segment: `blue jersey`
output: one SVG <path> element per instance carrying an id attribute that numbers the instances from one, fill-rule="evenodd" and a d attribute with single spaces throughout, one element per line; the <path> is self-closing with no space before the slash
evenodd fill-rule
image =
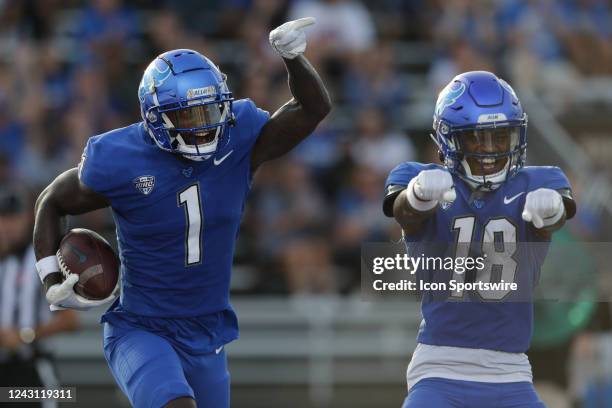
<path id="1" fill-rule="evenodd" d="M 479 301 L 467 301 L 475 293 L 455 293 L 449 290 L 442 301 L 429 293 L 425 293 L 422 300 L 422 321 L 418 336 L 418 342 L 432 345 L 477 348 L 517 353 L 524 352 L 528 349 L 532 333 L 533 317 L 533 305 L 530 299 L 526 301 L 524 288 L 533 288 L 537 282 L 541 265 L 544 259 L 546 243 L 540 243 L 534 251 L 528 246 L 517 246 L 521 253 L 508 254 L 509 262 L 517 262 L 520 273 L 512 273 L 514 266 L 494 271 L 506 282 L 515 282 L 519 288 L 523 288 L 521 301 L 513 301 L 511 292 L 478 292 Z M 502 239 L 505 243 L 542 242 L 530 225 L 523 221 L 521 216 L 524 206 L 526 193 L 543 187 L 557 190 L 571 188 L 567 178 L 558 167 L 523 167 L 495 191 L 477 194 L 459 177 L 453 176 L 457 199 L 451 203 L 441 203 L 434 214 L 417 234 L 404 236 L 410 251 L 412 242 L 424 248 L 423 243 L 442 243 L 469 242 L 478 248 L 486 239 L 492 243 Z M 387 190 L 392 185 L 406 186 L 421 170 L 444 169 L 439 165 L 406 162 L 391 171 L 386 183 Z M 423 275 L 424 279 L 440 280 L 464 279 L 467 274 L 461 275 L 452 273 Z M 504 245 L 509 251 L 514 249 L 511 245 Z"/>
<path id="2" fill-rule="evenodd" d="M 251 181 L 251 151 L 262 128 L 269 118 L 268 113 L 255 107 L 251 100 L 234 101 L 235 126 L 229 128 L 213 158 L 202 161 L 192 161 L 159 149 L 149 136 L 142 122 L 90 138 L 86 147 L 80 169 L 80 181 L 92 190 L 105 197 L 110 203 L 115 221 L 121 262 L 121 278 L 122 290 L 120 301 L 113 305 L 102 320 L 112 319 L 119 314 L 130 320 L 138 316 L 172 319 L 205 316 L 213 316 L 217 313 L 231 311 L 229 300 L 229 287 L 234 246 Z M 228 325 L 235 326 L 235 318 L 230 318 Z M 190 325 L 197 328 L 198 320 Z"/>

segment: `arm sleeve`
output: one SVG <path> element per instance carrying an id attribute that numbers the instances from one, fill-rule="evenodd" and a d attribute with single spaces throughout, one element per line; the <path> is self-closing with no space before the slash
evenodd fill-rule
<path id="1" fill-rule="evenodd" d="M 569 189 L 558 189 L 557 191 L 561 194 L 566 211 L 566 219 L 568 220 L 574 217 L 576 213 L 577 209 L 576 203 L 573 197 L 572 191 L 568 188 Z"/>
<path id="2" fill-rule="evenodd" d="M 386 191 L 385 196 L 383 200 L 383 213 L 388 217 L 393 217 L 393 208 L 395 200 L 402 191 L 406 189 L 406 186 L 404 185 L 391 184 L 386 187 Z"/>

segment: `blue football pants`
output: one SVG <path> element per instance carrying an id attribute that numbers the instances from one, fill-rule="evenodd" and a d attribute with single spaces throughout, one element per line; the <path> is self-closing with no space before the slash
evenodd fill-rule
<path id="1" fill-rule="evenodd" d="M 410 390 L 401 408 L 528 408 L 547 408 L 539 398 L 531 382 L 493 383 L 455 380 L 440 378 L 426 378 L 419 381 Z"/>
<path id="2" fill-rule="evenodd" d="M 166 339 L 156 334 L 138 328 L 124 329 L 104 322 L 104 354 L 117 384 L 128 397 L 132 405 L 137 408 L 161 408 L 170 401 L 182 397 L 190 397 L 195 399 L 199 408 L 228 408 L 230 397 L 230 381 L 225 350 L 202 355 L 191 355 L 188 351 L 174 346 Z"/>

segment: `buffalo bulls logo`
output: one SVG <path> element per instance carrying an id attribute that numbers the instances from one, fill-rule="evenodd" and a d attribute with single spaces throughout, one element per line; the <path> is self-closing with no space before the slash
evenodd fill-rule
<path id="1" fill-rule="evenodd" d="M 144 102 L 147 94 L 151 94 L 155 93 L 157 88 L 161 86 L 171 75 L 172 73 L 169 65 L 162 60 L 158 58 L 147 67 L 140 83 L 138 92 L 140 103 Z"/>
<path id="2" fill-rule="evenodd" d="M 466 86 L 463 82 L 455 81 L 450 84 L 440 93 L 436 104 L 435 113 L 438 117 L 442 114 L 445 108 L 451 106 L 463 95 L 466 90 Z"/>
<path id="3" fill-rule="evenodd" d="M 441 209 L 444 211 L 448 210 L 452 205 L 454 203 L 451 201 L 441 201 L 439 205 L 440 205 Z"/>
<path id="4" fill-rule="evenodd" d="M 141 176 L 134 179 L 133 181 L 135 188 L 145 195 L 150 194 L 154 187 L 155 181 L 155 176 L 145 175 L 147 176 Z"/>

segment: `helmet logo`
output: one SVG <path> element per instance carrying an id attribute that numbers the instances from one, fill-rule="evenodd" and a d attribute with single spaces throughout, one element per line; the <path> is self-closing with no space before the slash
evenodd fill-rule
<path id="1" fill-rule="evenodd" d="M 453 82 L 442 91 L 439 96 L 436 104 L 435 113 L 438 116 L 440 116 L 446 107 L 452 106 L 457 100 L 466 90 L 466 85 L 461 82 Z"/>
<path id="2" fill-rule="evenodd" d="M 154 93 L 156 88 L 160 86 L 170 77 L 171 73 L 170 67 L 162 60 L 156 59 L 146 69 L 139 88 L 139 98 L 141 102 L 144 102 L 146 94 L 150 94 Z"/>

